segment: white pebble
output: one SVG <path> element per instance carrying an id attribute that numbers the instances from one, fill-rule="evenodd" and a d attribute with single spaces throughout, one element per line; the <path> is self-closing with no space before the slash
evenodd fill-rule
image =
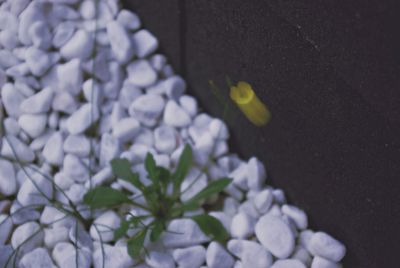
<path id="1" fill-rule="evenodd" d="M 35 155 L 34 153 L 27 145 L 17 138 L 14 136 L 8 135 L 4 137 L 3 138 L 3 145 L 1 149 L 1 155 L 2 155 L 9 158 L 23 162 L 31 162 L 35 159 Z"/>
<path id="2" fill-rule="evenodd" d="M 80 157 L 85 157 L 89 156 L 91 148 L 90 141 L 86 136 L 82 135 L 69 135 L 65 140 L 63 146 L 63 148 L 64 152 L 68 153 L 73 154 Z"/>
<path id="3" fill-rule="evenodd" d="M 121 146 L 120 142 L 117 138 L 112 135 L 108 133 L 104 133 L 101 138 L 100 147 L 99 157 L 101 166 L 102 165 L 108 165 L 110 161 L 114 158 L 118 156 L 118 155 L 121 151 Z"/>
<path id="4" fill-rule="evenodd" d="M 232 239 L 228 242 L 227 247 L 230 252 L 241 260 L 243 267 L 260 268 L 269 267 L 272 263 L 273 259 L 271 253 L 261 245 L 253 241 Z"/>
<path id="5" fill-rule="evenodd" d="M 34 23 L 38 21 L 44 20 L 44 13 L 42 7 L 38 2 L 34 1 L 32 1 L 25 10 L 23 10 L 19 16 L 19 22 L 18 35 L 20 42 L 27 46 L 27 45 L 31 45 L 32 41 L 30 38 L 29 31 L 30 26 Z"/>
<path id="6" fill-rule="evenodd" d="M 63 57 L 68 60 L 70 60 L 76 58 L 82 59 L 82 60 L 86 59 L 92 54 L 94 43 L 93 37 L 89 33 L 84 30 L 77 30 L 69 40 L 61 47 L 60 52 Z"/>
<path id="7" fill-rule="evenodd" d="M 278 260 L 270 267 L 273 268 L 306 268 L 306 267 L 303 263 L 298 260 L 292 259 L 286 259 L 284 260 Z"/>
<path id="8" fill-rule="evenodd" d="M 19 251 L 23 253 L 27 253 L 40 246 L 43 241 L 43 231 L 41 231 L 38 223 L 34 222 L 28 222 L 19 226 L 15 229 L 11 239 L 11 244 L 15 250 L 15 248 L 19 247 Z"/>
<path id="9" fill-rule="evenodd" d="M 18 121 L 19 125 L 23 131 L 24 131 L 32 138 L 36 138 L 40 136 L 44 131 L 46 127 L 47 121 L 47 115 L 45 114 L 39 114 L 33 115 L 29 114 L 25 114 L 21 116 L 20 117 Z"/>
<path id="10" fill-rule="evenodd" d="M 343 258 L 346 253 L 346 249 L 344 245 L 329 235 L 323 232 L 316 232 L 311 238 L 310 243 L 310 247 L 313 253 L 317 256 L 330 260 L 334 262 L 339 262 Z"/>
<path id="11" fill-rule="evenodd" d="M 74 181 L 68 176 L 63 172 L 59 172 L 54 175 L 54 181 L 57 186 L 63 190 L 66 190 L 70 188 L 74 183 Z"/>
<path id="12" fill-rule="evenodd" d="M 91 253 L 88 249 L 84 248 L 76 250 L 76 247 L 70 243 L 62 242 L 57 244 L 54 248 L 52 252 L 52 256 L 59 268 L 89 268 L 91 264 Z"/>
<path id="13" fill-rule="evenodd" d="M 101 241 L 106 243 L 112 241 L 114 237 L 114 230 L 120 227 L 121 220 L 120 219 L 119 215 L 115 212 L 111 210 L 105 212 L 95 219 L 95 220 L 90 228 L 90 233 L 91 237 L 95 240 L 101 240 Z"/>
<path id="14" fill-rule="evenodd" d="M 271 206 L 273 201 L 273 195 L 271 190 L 270 189 L 266 189 L 262 191 L 256 194 L 257 195 L 253 198 L 253 202 L 257 210 L 260 214 L 264 214 L 267 213 Z"/>
<path id="15" fill-rule="evenodd" d="M 166 105 L 164 113 L 164 122 L 168 125 L 175 127 L 184 127 L 188 126 L 191 122 L 191 119 L 187 112 L 174 101 L 173 100 L 169 100 Z"/>
<path id="16" fill-rule="evenodd" d="M 68 241 L 69 237 L 68 235 L 69 231 L 70 230 L 66 227 L 62 226 L 58 227 L 44 229 L 44 243 L 47 248 L 52 249 L 53 249 L 55 245 L 61 242 L 65 242 Z"/>
<path id="17" fill-rule="evenodd" d="M 37 21 L 30 26 L 28 32 L 32 41 L 33 45 L 37 48 L 41 49 L 46 50 L 51 46 L 51 41 L 52 37 L 48 26 L 45 22 L 41 21 Z"/>
<path id="18" fill-rule="evenodd" d="M 290 228 L 285 221 L 277 217 L 267 214 L 260 218 L 255 227 L 255 233 L 257 238 L 261 243 L 265 247 L 275 256 L 278 258 L 286 258 L 293 252 L 294 246 L 294 236 Z"/>
<path id="19" fill-rule="evenodd" d="M 29 68 L 33 75 L 38 76 L 40 76 L 44 74 L 49 69 L 52 64 L 51 60 L 50 59 L 49 54 L 39 49 L 34 47 L 31 47 L 27 49 L 26 54 L 26 62 Z"/>
<path id="20" fill-rule="evenodd" d="M 176 249 L 173 252 L 173 256 L 175 260 L 175 262 L 180 266 L 178 267 L 187 268 L 197 268 L 204 264 L 205 260 L 206 251 L 204 247 L 199 245 L 195 246 L 189 247 L 186 248 Z"/>
<path id="21" fill-rule="evenodd" d="M 139 58 L 143 58 L 146 57 L 155 51 L 158 47 L 158 40 L 148 31 L 144 29 L 135 33 L 132 38 L 134 46 L 135 46 L 136 53 Z"/>
<path id="22" fill-rule="evenodd" d="M 146 257 L 145 259 L 146 263 L 147 264 L 153 268 L 174 268 L 176 267 L 174 261 L 174 260 L 170 254 L 168 253 L 159 252 L 155 251 L 151 251 Z"/>
<path id="23" fill-rule="evenodd" d="M 73 36 L 75 31 L 75 27 L 73 23 L 71 22 L 65 21 L 67 22 L 62 22 L 58 25 L 56 27 L 54 30 L 53 35 L 52 43 L 54 47 L 59 48 L 66 44 L 72 37 Z"/>
<path id="24" fill-rule="evenodd" d="M 20 110 L 20 106 L 22 102 L 23 102 L 25 98 L 20 92 L 16 90 L 12 84 L 8 83 L 7 83 L 2 87 L 1 92 L 1 96 L 4 108 L 8 115 L 8 116 L 15 117 L 15 118 L 19 116 L 21 112 Z"/>
<path id="25" fill-rule="evenodd" d="M 187 247 L 196 245 L 210 241 L 210 239 L 202 232 L 198 226 L 193 220 L 189 219 L 174 219 L 168 224 L 167 231 L 162 234 L 161 239 L 166 248 L 174 248 Z"/>
<path id="26" fill-rule="evenodd" d="M 174 128 L 167 126 L 164 125 L 159 127 L 154 130 L 154 135 L 155 147 L 158 151 L 162 153 L 166 153 L 170 154 L 171 153 L 176 149 L 177 145 L 177 139 L 178 135 Z"/>
<path id="27" fill-rule="evenodd" d="M 186 202 L 187 201 L 198 193 L 207 186 L 208 182 L 208 179 L 206 174 L 197 168 L 195 167 L 194 167 L 189 170 L 189 172 L 182 183 L 180 189 L 182 193 L 181 197 L 180 197 L 182 202 Z"/>
<path id="28" fill-rule="evenodd" d="M 0 32 L 0 44 L 5 48 L 9 50 L 16 48 L 19 43 L 18 37 L 15 31 L 8 29 L 6 29 Z"/>
<path id="29" fill-rule="evenodd" d="M 140 123 L 135 118 L 129 117 L 130 118 L 125 118 L 121 119 L 118 123 L 117 122 L 113 128 L 113 132 L 112 132 L 114 137 L 121 141 L 127 141 L 132 139 L 139 133 L 140 129 Z"/>
<path id="30" fill-rule="evenodd" d="M 82 133 L 88 129 L 91 125 L 99 119 L 100 115 L 98 109 L 94 105 L 90 103 L 87 103 L 82 105 L 79 109 L 70 116 L 66 122 L 68 131 L 71 134 L 78 134 Z"/>
<path id="31" fill-rule="evenodd" d="M 43 149 L 42 154 L 44 158 L 49 164 L 56 165 L 61 165 L 63 162 L 64 157 L 63 144 L 64 140 L 62 134 L 59 132 L 55 132 L 47 141 Z"/>
<path id="32" fill-rule="evenodd" d="M 69 240 L 80 248 L 93 249 L 93 241 L 89 234 L 80 222 L 75 220 L 75 221 L 69 231 Z"/>
<path id="33" fill-rule="evenodd" d="M 13 229 L 13 224 L 11 216 L 6 214 L 0 214 L 0 245 L 4 245 L 8 239 Z"/>
<path id="34" fill-rule="evenodd" d="M 127 63 L 132 57 L 134 52 L 130 37 L 127 32 L 121 24 L 117 21 L 112 21 L 107 24 L 107 32 L 113 54 L 116 60 L 122 64 Z"/>
<path id="35" fill-rule="evenodd" d="M 147 60 L 136 60 L 128 65 L 127 68 L 128 77 L 130 82 L 135 85 L 139 87 L 148 87 L 152 85 L 156 82 L 157 77 L 157 73 L 155 71 L 151 66 Z"/>
<path id="36" fill-rule="evenodd" d="M 20 264 L 21 268 L 33 268 L 42 267 L 55 268 L 54 264 L 48 252 L 45 248 L 38 248 L 24 255 L 19 264 Z"/>
<path id="37" fill-rule="evenodd" d="M 57 74 L 58 80 L 60 84 L 59 87 L 75 96 L 76 95 L 80 93 L 82 87 L 83 79 L 81 63 L 81 59 L 74 59 L 58 66 L 57 70 Z"/>
<path id="38" fill-rule="evenodd" d="M 142 124 L 146 126 L 151 127 L 156 125 L 160 116 L 163 111 L 165 105 L 165 101 L 161 96 L 148 94 L 150 95 L 143 95 L 139 97 L 133 102 L 129 108 L 129 114 L 139 120 Z"/>
<path id="39" fill-rule="evenodd" d="M 219 243 L 215 242 L 211 242 L 208 247 L 207 249 L 206 256 L 206 262 L 209 268 L 230 268 L 234 265 L 234 261 L 235 262 L 233 258 Z"/>
<path id="40" fill-rule="evenodd" d="M 52 199 L 53 195 L 53 187 L 51 179 L 47 176 L 49 175 L 42 172 L 44 171 L 34 171 L 30 178 L 25 180 L 21 186 L 18 193 L 17 198 L 18 202 L 23 206 L 34 205 L 43 205 L 48 203 Z"/>
<path id="41" fill-rule="evenodd" d="M 51 106 L 54 94 L 53 90 L 51 88 L 47 87 L 42 90 L 34 95 L 26 99 L 22 102 L 20 107 L 22 112 L 24 113 L 35 114 L 41 113 L 48 112 Z"/>
<path id="42" fill-rule="evenodd" d="M 94 19 L 96 15 L 96 5 L 94 1 L 88 0 L 84 0 L 86 1 L 82 1 L 79 7 L 79 11 L 81 15 L 82 18 L 87 20 L 92 19 Z"/>
<path id="43" fill-rule="evenodd" d="M 134 260 L 129 256 L 125 246 L 111 246 L 104 243 L 103 248 L 100 247 L 96 249 L 93 254 L 93 264 L 94 268 L 104 268 L 108 267 L 119 268 L 131 267 L 135 264 L 135 260 Z M 103 255 L 103 249 L 104 251 L 104 258 Z M 102 264 L 104 259 L 104 265 Z"/>
<path id="44" fill-rule="evenodd" d="M 52 104 L 52 109 L 56 111 L 62 112 L 67 114 L 71 114 L 77 109 L 78 105 L 78 104 L 74 98 L 70 93 L 63 91 L 62 92 L 58 92 L 54 97 Z"/>
<path id="45" fill-rule="evenodd" d="M 9 196 L 15 194 L 17 190 L 17 182 L 14 167 L 11 162 L 10 162 L 6 160 L 0 159 L 0 192 L 2 195 Z"/>
<path id="46" fill-rule="evenodd" d="M 318 256 L 316 256 L 315 258 L 314 256 L 312 263 L 310 267 L 313 268 L 342 268 L 342 265 L 339 264 L 323 258 Z"/>
<path id="47" fill-rule="evenodd" d="M 266 176 L 266 172 L 264 166 L 256 157 L 252 157 L 248 162 L 247 167 L 247 171 L 248 175 L 247 176 L 249 189 L 256 190 L 260 190 L 263 186 L 265 184 Z"/>
<path id="48" fill-rule="evenodd" d="M 123 27 L 124 27 L 128 30 L 135 30 L 139 28 L 141 24 L 140 21 L 139 17 L 134 13 L 129 10 L 123 9 L 118 13 L 117 20 Z"/>
<path id="49" fill-rule="evenodd" d="M 304 211 L 294 206 L 288 205 L 284 204 L 281 209 L 283 214 L 287 215 L 295 224 L 298 229 L 302 230 L 306 229 L 308 225 L 308 221 L 307 216 Z"/>
<path id="50" fill-rule="evenodd" d="M 245 213 L 239 213 L 232 218 L 232 224 L 231 222 L 230 232 L 232 236 L 232 237 L 236 238 L 243 239 L 250 237 L 254 232 L 254 227 L 256 223 L 256 220 L 251 216 Z"/>
<path id="51" fill-rule="evenodd" d="M 214 212 L 210 212 L 209 215 L 214 217 L 219 220 L 227 231 L 229 231 L 231 227 L 232 221 L 232 217 L 229 215 L 223 212 L 219 211 L 212 211 Z"/>
<path id="52" fill-rule="evenodd" d="M 66 175 L 70 176 L 70 178 L 79 183 L 80 182 L 84 182 L 88 179 L 89 175 L 89 170 L 88 172 L 87 168 L 77 156 L 71 154 L 67 154 L 64 158 L 63 163 L 64 171 Z"/>

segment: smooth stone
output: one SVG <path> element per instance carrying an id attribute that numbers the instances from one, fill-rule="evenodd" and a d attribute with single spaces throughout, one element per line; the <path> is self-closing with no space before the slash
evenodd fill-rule
<path id="1" fill-rule="evenodd" d="M 129 109 L 129 107 L 133 101 L 142 95 L 142 92 L 140 88 L 134 85 L 127 80 L 128 81 L 124 83 L 122 88 L 119 94 L 119 97 L 118 102 L 123 108 L 128 109 Z"/>
<path id="2" fill-rule="evenodd" d="M 187 247 L 196 245 L 204 243 L 211 240 L 202 232 L 198 226 L 193 220 L 189 219 L 173 219 L 169 224 L 167 228 L 167 232 L 162 233 L 161 239 L 166 248 L 174 248 Z"/>
<path id="3" fill-rule="evenodd" d="M 180 198 L 182 202 L 186 202 L 187 201 L 193 197 L 207 186 L 208 182 L 208 179 L 206 174 L 197 168 L 193 166 L 189 171 L 182 183 L 180 188 L 181 192 L 184 192 L 181 196 Z"/>
<path id="4" fill-rule="evenodd" d="M 48 228 L 44 229 L 44 242 L 45 246 L 49 249 L 54 249 L 55 245 L 61 242 L 67 242 L 69 238 L 69 230 L 67 227 L 61 226 L 59 227 Z"/>
<path id="5" fill-rule="evenodd" d="M 234 255 L 241 260 L 243 267 L 262 268 L 266 267 L 270 267 L 273 261 L 273 258 L 270 252 L 257 242 L 245 240 L 239 240 L 233 239 L 228 242 L 227 247 L 229 251 Z"/>
<path id="6" fill-rule="evenodd" d="M 153 251 L 151 251 L 146 257 L 145 259 L 146 263 L 147 264 L 153 268 L 176 268 L 173 257 L 168 253 Z"/>
<path id="7" fill-rule="evenodd" d="M 313 268 L 342 268 L 342 265 L 338 263 L 334 262 L 331 261 L 318 256 L 314 257 L 310 267 Z"/>
<path id="8" fill-rule="evenodd" d="M 5 48 L 9 50 L 13 50 L 14 49 L 18 46 L 19 42 L 16 32 L 10 29 L 6 29 L 0 32 L 0 44 Z"/>
<path id="9" fill-rule="evenodd" d="M 207 248 L 206 257 L 206 262 L 208 267 L 211 268 L 231 268 L 234 264 L 234 259 L 219 243 L 215 242 L 211 242 Z"/>
<path id="10" fill-rule="evenodd" d="M 95 2 L 94 2 L 90 0 L 85 0 L 80 3 L 79 10 L 80 14 L 82 18 L 87 20 L 92 19 L 94 19 L 96 15 L 96 7 Z"/>
<path id="11" fill-rule="evenodd" d="M 10 162 L 6 160 L 2 159 L 0 159 L 0 192 L 2 195 L 9 196 L 15 194 L 17 190 L 17 183 L 16 176 L 13 164 Z"/>
<path id="12" fill-rule="evenodd" d="M 53 165 L 60 165 L 63 163 L 64 157 L 63 144 L 64 140 L 63 135 L 59 132 L 54 132 L 47 141 L 43 149 L 42 154 L 46 162 Z"/>
<path id="13" fill-rule="evenodd" d="M 256 195 L 253 199 L 254 206 L 255 206 L 257 210 L 260 214 L 264 214 L 267 213 L 271 206 L 273 201 L 273 195 L 271 190 L 270 189 L 266 189 L 262 191 L 256 194 Z"/>
<path id="14" fill-rule="evenodd" d="M 197 268 L 204 264 L 206 256 L 206 251 L 204 247 L 199 245 L 195 246 L 184 248 L 175 249 L 173 252 L 173 257 L 175 261 L 179 266 L 179 267 L 186 268 Z"/>
<path id="15" fill-rule="evenodd" d="M 177 75 L 176 75 L 169 77 L 163 81 L 162 81 L 160 85 L 163 89 L 165 94 L 171 99 L 178 100 L 183 94 L 186 90 L 186 83 L 183 79 L 183 78 Z"/>
<path id="16" fill-rule="evenodd" d="M 65 193 L 68 197 L 69 201 L 70 201 L 74 204 L 79 204 L 83 202 L 84 195 L 86 194 L 88 190 L 84 185 L 76 183 L 74 183 Z M 65 197 L 64 195 L 61 196 Z"/>
<path id="17" fill-rule="evenodd" d="M 74 135 L 83 133 L 85 131 L 95 122 L 99 119 L 100 115 L 97 107 L 90 103 L 85 103 L 87 104 L 84 104 L 68 118 L 66 123 L 67 125 L 67 129 L 70 134 L 74 134 Z"/>
<path id="18" fill-rule="evenodd" d="M 119 140 L 115 137 L 109 133 L 104 133 L 101 138 L 100 147 L 99 158 L 101 166 L 102 165 L 108 165 L 112 159 L 116 158 L 120 153 L 121 151 L 121 145 Z"/>
<path id="19" fill-rule="evenodd" d="M 107 24 L 107 32 L 111 47 L 112 52 L 116 60 L 122 64 L 124 64 L 130 60 L 134 54 L 134 50 L 132 44 L 131 39 L 128 34 L 124 27 L 117 21 L 112 21 Z"/>
<path id="20" fill-rule="evenodd" d="M 90 268 L 91 262 L 91 251 L 85 248 L 80 249 L 76 250 L 75 246 L 70 243 L 62 242 L 57 244 L 54 248 L 52 252 L 52 256 L 55 262 L 59 268 Z"/>
<path id="21" fill-rule="evenodd" d="M 150 64 L 147 60 L 136 60 L 128 65 L 127 68 L 128 77 L 130 82 L 135 85 L 142 88 L 151 86 L 152 85 L 156 82 L 157 78 L 157 74 Z"/>
<path id="22" fill-rule="evenodd" d="M 48 252 L 45 248 L 37 248 L 23 256 L 23 257 L 19 263 L 19 265 L 23 268 L 36 268 L 41 267 L 52 268 L 56 268 Z"/>
<path id="23" fill-rule="evenodd" d="M 75 27 L 73 23 L 68 21 L 64 21 L 66 22 L 62 22 L 56 26 L 53 32 L 53 34 L 52 43 L 55 48 L 59 48 L 66 44 L 72 37 L 73 36 L 75 31 Z"/>
<path id="24" fill-rule="evenodd" d="M 249 189 L 256 190 L 261 190 L 265 183 L 266 177 L 266 173 L 264 165 L 255 157 L 251 157 L 247 164 L 247 174 L 248 172 L 247 178 L 247 182 Z"/>
<path id="25" fill-rule="evenodd" d="M 132 139 L 139 133 L 140 129 L 140 123 L 136 119 L 132 117 L 127 117 L 129 118 L 124 118 L 119 121 L 119 122 L 114 125 L 112 132 L 113 136 L 119 140 L 124 142 Z"/>
<path id="26" fill-rule="evenodd" d="M 30 26 L 28 32 L 32 41 L 34 47 L 41 49 L 46 50 L 51 46 L 52 36 L 49 29 L 48 24 L 42 21 L 37 21 Z"/>
<path id="27" fill-rule="evenodd" d="M 226 230 L 229 231 L 231 227 L 232 219 L 232 217 L 224 212 L 218 211 L 212 211 L 214 212 L 210 212 L 209 215 L 214 217 L 220 221 L 223 225 Z"/>
<path id="28" fill-rule="evenodd" d="M 289 205 L 285 204 L 286 205 L 283 205 L 281 209 L 282 213 L 288 216 L 295 224 L 298 229 L 303 230 L 307 228 L 308 224 L 308 219 L 306 213 L 302 210 L 294 206 Z"/>
<path id="29" fill-rule="evenodd" d="M 73 180 L 79 183 L 86 182 L 89 178 L 89 171 L 87 168 L 78 157 L 72 154 L 68 154 L 64 157 L 63 162 L 63 167 L 65 174 L 71 178 Z"/>
<path id="30" fill-rule="evenodd" d="M 26 62 L 32 74 L 39 77 L 39 76 L 43 75 L 46 71 L 48 71 L 52 63 L 48 54 L 45 52 L 39 49 L 34 47 L 31 47 L 27 49 L 26 54 Z"/>
<path id="31" fill-rule="evenodd" d="M 137 30 L 141 25 L 140 19 L 139 18 L 136 14 L 129 10 L 123 9 L 118 13 L 117 18 L 117 20 L 122 26 L 128 30 Z"/>
<path id="32" fill-rule="evenodd" d="M 158 46 L 158 40 L 148 31 L 144 29 L 140 30 L 133 35 L 132 37 L 132 41 L 134 45 L 136 53 L 136 54 L 139 58 L 143 58 L 148 56 L 156 50 L 157 50 Z"/>
<path id="33" fill-rule="evenodd" d="M 76 220 L 71 228 L 70 227 L 69 234 L 69 238 L 71 242 L 81 248 L 86 248 L 92 250 L 93 248 L 93 241 L 89 234 L 81 223 L 77 221 Z"/>
<path id="34" fill-rule="evenodd" d="M 32 1 L 21 13 L 19 16 L 19 20 L 18 37 L 21 43 L 27 46 L 32 44 L 32 41 L 29 34 L 29 29 L 32 24 L 38 21 L 42 21 L 45 20 L 45 16 L 43 10 L 43 5 L 36 1 Z"/>
<path id="35" fill-rule="evenodd" d="M 56 111 L 62 112 L 67 114 L 71 114 L 77 110 L 78 106 L 78 104 L 74 97 L 69 93 L 64 91 L 62 91 L 57 93 L 54 97 L 52 104 L 52 109 Z"/>
<path id="36" fill-rule="evenodd" d="M 323 232 L 315 232 L 311 238 L 310 242 L 310 246 L 311 250 L 315 255 L 329 260 L 334 262 L 338 262 L 342 260 L 346 253 L 346 249 L 344 245 L 340 242 L 329 235 Z"/>
<path id="37" fill-rule="evenodd" d="M 90 235 L 94 240 L 98 240 L 106 243 L 112 241 L 114 238 L 114 234 L 113 230 L 120 228 L 121 220 L 119 216 L 115 211 L 109 210 L 97 217 L 90 228 Z"/>
<path id="38" fill-rule="evenodd" d="M 75 182 L 67 175 L 63 172 L 59 172 L 54 175 L 54 181 L 55 183 L 60 189 L 65 190 L 69 189 Z"/>
<path id="39" fill-rule="evenodd" d="M 102 105 L 104 95 L 102 86 L 100 85 L 92 79 L 87 79 L 83 84 L 83 93 L 87 102 L 90 102 L 98 106 Z"/>
<path id="40" fill-rule="evenodd" d="M 74 217 L 69 216 L 62 211 L 52 206 L 45 206 L 40 217 L 40 223 L 43 224 L 51 226 L 54 228 L 64 227 L 68 229 L 68 233 L 71 227 L 76 223 L 76 219 L 72 218 Z"/>
<path id="41" fill-rule="evenodd" d="M 35 155 L 32 149 L 31 149 L 23 142 L 17 138 L 13 136 L 9 135 L 7 135 L 3 137 L 3 145 L 1 149 L 1 155 L 6 157 L 26 163 L 32 162 L 35 158 Z"/>
<path id="42" fill-rule="evenodd" d="M 83 78 L 81 60 L 79 59 L 73 59 L 63 64 L 60 64 L 57 69 L 57 75 L 59 83 L 59 87 L 64 90 L 70 93 L 74 96 L 78 95 L 81 91 L 83 82 Z"/>
<path id="43" fill-rule="evenodd" d="M 41 171 L 35 171 L 29 178 L 24 181 L 19 190 L 17 197 L 18 202 L 23 206 L 34 205 L 44 205 L 48 203 L 52 199 L 53 195 L 53 187 L 51 179 L 48 175 Z"/>
<path id="44" fill-rule="evenodd" d="M 20 107 L 22 112 L 24 113 L 33 114 L 43 113 L 48 112 L 51 106 L 54 95 L 54 91 L 51 88 L 47 87 L 40 91 L 34 95 L 26 99 L 22 102 Z"/>
<path id="45" fill-rule="evenodd" d="M 293 259 L 287 259 L 283 260 L 278 260 L 270 267 L 273 268 L 306 268 L 306 267 L 301 261 Z"/>
<path id="46" fill-rule="evenodd" d="M 40 217 L 40 213 L 35 209 L 37 208 L 33 206 L 29 207 L 24 207 L 16 201 L 14 201 L 10 209 L 10 213 L 12 220 L 12 222 L 16 225 L 20 225 L 29 221 L 35 221 L 39 219 Z"/>
<path id="47" fill-rule="evenodd" d="M 163 118 L 165 123 L 168 125 L 175 127 L 184 127 L 188 126 L 192 122 L 190 117 L 187 112 L 174 101 L 173 100 L 169 100 L 166 105 Z"/>
<path id="48" fill-rule="evenodd" d="M 33 250 L 38 247 L 42 244 L 44 235 L 39 224 L 35 222 L 28 222 L 19 226 L 15 229 L 11 238 L 11 244 L 14 249 L 18 247 L 20 252 L 25 253 L 31 252 Z"/>
<path id="49" fill-rule="evenodd" d="M 164 109 L 165 103 L 164 99 L 158 95 L 143 95 L 134 100 L 134 101 L 129 108 L 129 114 L 134 117 L 141 122 L 144 126 L 152 127 L 156 125 Z"/>
<path id="50" fill-rule="evenodd" d="M 252 235 L 254 234 L 254 227 L 256 223 L 256 220 L 251 216 L 245 213 L 239 213 L 232 218 L 232 222 L 230 228 L 230 232 L 232 237 L 242 239 L 248 238 Z"/>
<path id="51" fill-rule="evenodd" d="M 91 144 L 89 139 L 85 136 L 80 134 L 76 135 L 68 135 L 64 142 L 63 147 L 64 152 L 69 154 L 73 154 L 79 157 L 86 157 L 90 155 L 91 148 Z"/>
<path id="52" fill-rule="evenodd" d="M 94 44 L 94 42 L 93 38 L 90 33 L 89 33 L 84 30 L 81 29 L 76 31 L 70 39 L 60 48 L 60 52 L 63 57 L 68 60 L 70 60 L 76 58 L 84 60 L 88 58 L 92 53 Z"/>
<path id="53" fill-rule="evenodd" d="M 259 219 L 255 226 L 255 233 L 257 238 L 263 246 L 271 252 L 275 257 L 283 259 L 288 257 L 292 253 L 294 248 L 295 240 L 294 236 L 290 228 L 285 221 L 278 217 L 267 214 Z"/>
<path id="54" fill-rule="evenodd" d="M 36 138 L 40 136 L 44 131 L 46 127 L 47 121 L 47 115 L 45 114 L 25 114 L 21 116 L 20 116 L 18 120 L 19 125 L 23 131 L 24 131 L 32 138 Z"/>
<path id="55" fill-rule="evenodd" d="M 1 251 L 0 258 L 0 267 L 7 268 L 14 268 L 13 265 L 14 262 L 18 262 L 14 253 L 14 250 L 11 245 L 7 244 L 9 245 L 0 245 L 0 253 Z"/>
<path id="56" fill-rule="evenodd" d="M 0 214 L 0 245 L 4 245 L 8 239 L 12 231 L 13 227 L 13 223 L 10 215 L 4 214 Z"/>
<path id="57" fill-rule="evenodd" d="M 198 105 L 196 99 L 191 96 L 187 95 L 184 95 L 179 98 L 179 103 L 182 108 L 192 117 L 194 117 L 198 112 Z"/>
<path id="58" fill-rule="evenodd" d="M 157 127 L 154 131 L 154 135 L 155 147 L 160 153 L 165 153 L 169 154 L 173 152 L 176 148 L 177 146 L 178 134 L 175 129 L 169 126 L 164 125 L 164 126 Z"/>
<path id="59" fill-rule="evenodd" d="M 94 268 L 101 268 L 106 267 L 121 268 L 132 267 L 136 263 L 128 254 L 126 247 L 118 246 L 111 246 L 104 243 L 103 248 L 100 247 L 94 250 L 93 257 L 93 264 Z M 104 257 L 103 255 L 103 251 L 104 249 Z M 103 259 L 104 261 L 104 267 L 103 264 Z"/>
<path id="60" fill-rule="evenodd" d="M 20 107 L 21 103 L 25 100 L 25 97 L 17 90 L 15 88 L 11 83 L 6 83 L 1 89 L 1 96 L 3 105 L 6 112 L 8 116 L 14 117 L 17 118 L 21 113 Z"/>

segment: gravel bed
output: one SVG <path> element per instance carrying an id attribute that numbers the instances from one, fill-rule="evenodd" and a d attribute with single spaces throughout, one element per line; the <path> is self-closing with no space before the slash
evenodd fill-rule
<path id="1" fill-rule="evenodd" d="M 157 53 L 158 39 L 141 26 L 141 21 L 135 13 L 121 8 L 117 0 L 100 0 L 97 15 L 95 0 L 0 0 L 0 116 L 3 135 L 0 146 L 0 267 L 35 268 L 39 267 L 82 268 L 109 268 L 141 267 L 166 268 L 172 267 L 247 268 L 338 268 L 346 252 L 344 245 L 326 233 L 309 229 L 307 215 L 300 208 L 287 204 L 284 192 L 268 185 L 264 165 L 255 157 L 243 161 L 228 149 L 229 130 L 224 122 L 203 112 L 193 97 L 188 95 L 185 81 L 173 71 L 165 56 Z M 117 157 L 127 158 L 143 181 L 147 180 L 143 161 L 148 152 L 153 154 L 157 164 L 168 169 L 174 169 L 185 144 L 192 145 L 195 163 L 182 185 L 183 189 L 195 182 L 181 198 L 184 202 L 203 189 L 209 182 L 222 177 L 231 177 L 233 181 L 221 196 L 208 201 L 210 207 L 219 199 L 223 205 L 218 209 L 206 212 L 220 220 L 230 234 L 230 239 L 223 245 L 208 238 L 190 218 L 173 219 L 158 242 L 145 241 L 148 253 L 142 263 L 128 256 L 125 237 L 114 242 L 113 230 L 120 226 L 122 211 L 128 211 L 134 215 L 144 215 L 141 208 L 130 206 L 107 210 L 102 209 L 91 212 L 83 203 L 83 196 L 92 186 L 105 185 L 135 193 L 124 181 L 113 177 L 109 161 Z M 53 200 L 76 208 L 85 220 L 92 220 L 91 226 L 85 226 L 54 204 Z M 190 214 L 202 213 L 203 208 Z"/>

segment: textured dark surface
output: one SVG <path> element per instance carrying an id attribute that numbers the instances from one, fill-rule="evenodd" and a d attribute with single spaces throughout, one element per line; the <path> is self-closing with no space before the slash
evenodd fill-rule
<path id="1" fill-rule="evenodd" d="M 256 155 L 265 162 L 270 175 L 269 183 L 284 189 L 290 201 L 306 210 L 310 218 L 312 228 L 326 231 L 345 243 L 349 250 L 344 262 L 344 267 L 398 267 L 400 208 L 399 186 L 400 162 L 400 65 L 398 31 L 398 4 L 394 1 L 310 1 L 288 0 L 274 1 L 236 0 L 202 1 L 198 0 L 184 1 L 128 1 L 142 18 L 146 27 L 159 37 L 163 50 L 180 73 L 184 74 L 190 85 L 190 93 L 196 96 L 205 110 L 220 117 L 222 108 L 210 91 L 207 81 L 212 78 L 222 86 L 225 74 L 250 82 L 259 96 L 268 104 L 273 115 L 271 123 L 263 128 L 255 128 L 240 113 L 235 112 L 229 122 L 233 136 L 231 140 L 234 149 L 244 157 Z"/>

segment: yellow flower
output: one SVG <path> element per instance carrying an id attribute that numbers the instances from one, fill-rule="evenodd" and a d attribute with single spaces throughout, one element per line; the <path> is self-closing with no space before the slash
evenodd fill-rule
<path id="1" fill-rule="evenodd" d="M 271 114 L 267 107 L 255 94 L 250 84 L 243 81 L 239 81 L 237 86 L 230 86 L 230 96 L 231 98 L 245 115 L 254 125 L 259 126 L 263 126 L 267 124 L 271 118 Z"/>

